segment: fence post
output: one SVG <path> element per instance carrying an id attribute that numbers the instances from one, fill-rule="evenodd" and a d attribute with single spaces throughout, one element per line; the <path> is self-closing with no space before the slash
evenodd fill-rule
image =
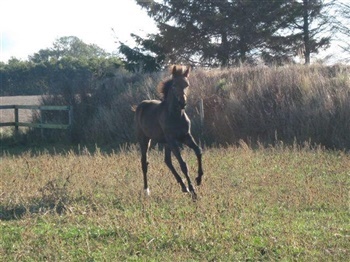
<path id="1" fill-rule="evenodd" d="M 15 105 L 14 108 L 15 125 L 15 135 L 17 136 L 19 133 L 19 111 L 18 106 Z"/>
<path id="2" fill-rule="evenodd" d="M 41 131 L 41 137 L 43 141 L 44 138 L 44 130 L 42 126 L 42 125 L 44 122 L 43 109 L 42 111 L 41 107 L 39 107 L 40 116 L 40 120 L 41 128 L 40 127 Z"/>
<path id="3" fill-rule="evenodd" d="M 70 140 L 72 141 L 73 139 L 72 138 L 73 122 L 73 106 L 69 106 L 69 114 L 68 112 L 69 118 L 69 124 L 68 122 L 69 126 Z"/>
<path id="4" fill-rule="evenodd" d="M 200 115 L 201 128 L 203 129 L 204 121 L 204 110 L 203 99 L 200 99 L 199 103 Z"/>

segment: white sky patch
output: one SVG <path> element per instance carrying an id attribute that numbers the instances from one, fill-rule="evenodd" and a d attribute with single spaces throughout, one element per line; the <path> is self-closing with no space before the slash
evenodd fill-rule
<path id="1" fill-rule="evenodd" d="M 0 0 L 0 61 L 6 62 L 12 57 L 24 60 L 41 49 L 49 48 L 57 38 L 65 36 L 75 36 L 79 38 L 84 42 L 88 44 L 95 44 L 111 53 L 117 51 L 118 46 L 115 42 L 119 40 L 128 44 L 134 44 L 129 34 L 134 33 L 141 36 L 145 36 L 150 33 L 156 33 L 157 29 L 152 19 L 147 15 L 146 10 L 141 10 L 134 0 L 87 0 L 83 1 L 73 0 Z M 335 41 L 331 48 L 325 51 L 321 51 L 317 56 L 321 58 L 333 54 L 339 54 L 339 44 Z M 350 4 L 350 0 L 337 0 L 340 2 Z M 112 32 L 113 27 L 115 34 Z"/>
<path id="2" fill-rule="evenodd" d="M 85 1 L 63 0 L 0 0 L 0 36 L 1 40 L 0 61 L 6 61 L 11 57 L 15 57 L 21 59 L 26 59 L 31 55 L 38 51 L 52 46 L 52 44 L 57 38 L 65 36 L 75 36 L 79 38 L 87 44 L 95 44 L 109 52 L 117 51 L 116 39 L 125 42 L 130 41 L 130 34 L 133 33 L 144 36 L 148 33 L 152 33 L 156 32 L 156 27 L 152 19 L 148 17 L 147 13 L 138 6 L 134 0 L 99 0 Z M 115 35 L 111 29 L 114 28 Z"/>

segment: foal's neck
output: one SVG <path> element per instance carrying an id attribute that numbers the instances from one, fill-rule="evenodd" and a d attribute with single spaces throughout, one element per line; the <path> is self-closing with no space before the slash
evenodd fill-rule
<path id="1" fill-rule="evenodd" d="M 168 98 L 167 103 L 168 115 L 174 117 L 180 117 L 185 113 L 185 109 L 181 106 L 175 98 L 175 97 Z"/>

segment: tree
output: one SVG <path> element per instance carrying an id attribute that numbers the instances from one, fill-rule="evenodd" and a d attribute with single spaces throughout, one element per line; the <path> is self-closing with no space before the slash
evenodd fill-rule
<path id="1" fill-rule="evenodd" d="M 107 57 L 111 55 L 106 51 L 94 44 L 89 44 L 91 45 L 85 43 L 76 36 L 64 36 L 66 37 L 61 37 L 56 40 L 53 44 L 53 48 L 42 49 L 37 53 L 31 56 L 29 56 L 29 60 L 36 63 L 46 62 L 52 59 L 58 60 L 64 57 L 71 57 L 79 59 L 89 59 L 95 57 Z"/>
<path id="2" fill-rule="evenodd" d="M 143 48 L 131 48 L 122 42 L 120 42 L 119 51 L 125 58 L 123 61 L 124 62 L 124 66 L 128 71 L 135 72 L 140 72 L 138 71 L 147 72 L 152 72 L 157 71 L 161 69 L 164 62 L 165 57 L 161 47 L 157 45 L 156 41 L 146 39 L 142 39 L 142 38 L 136 35 L 132 34 L 132 37 L 135 39 L 139 46 L 143 46 Z"/>
<path id="3" fill-rule="evenodd" d="M 243 1 L 232 1 L 231 8 L 227 7 L 229 11 L 228 16 L 233 16 L 229 21 L 234 30 L 230 30 L 229 38 L 223 38 L 222 43 L 226 42 L 231 43 L 230 53 L 224 55 L 236 54 L 233 58 L 235 63 L 252 62 L 259 58 L 266 60 L 282 61 L 289 60 L 291 47 L 293 46 L 293 38 L 280 35 L 286 29 L 293 18 L 293 13 L 290 12 L 290 1 L 253 1 L 249 0 Z M 221 35 L 227 37 L 224 30 Z M 224 9 L 219 11 L 223 13 Z"/>
<path id="4" fill-rule="evenodd" d="M 341 46 L 345 53 L 350 54 L 350 44 L 349 40 L 350 36 L 350 4 L 340 3 L 339 2 L 337 10 L 338 11 L 337 13 L 339 16 L 336 23 L 337 25 L 337 29 L 339 30 L 340 34 L 340 39 L 343 44 L 342 46 Z M 350 60 L 349 56 L 346 60 Z"/>
<path id="5" fill-rule="evenodd" d="M 22 61 L 15 58 L 10 59 L 7 63 L 0 63 L 1 95 L 26 95 L 55 94 L 62 94 L 62 92 L 69 92 L 75 94 L 84 92 L 92 94 L 95 89 L 99 88 L 99 83 L 108 78 L 114 76 L 118 68 L 122 66 L 122 62 L 117 56 L 112 56 L 96 45 L 88 45 L 76 37 L 62 37 L 55 41 L 52 48 L 41 49 L 36 53 L 29 57 L 29 61 Z"/>
<path id="6" fill-rule="evenodd" d="M 296 13 L 293 23 L 291 23 L 290 27 L 297 39 L 299 37 L 299 45 L 296 46 L 303 50 L 303 55 L 305 60 L 305 64 L 310 64 L 311 60 L 311 53 L 318 53 L 320 49 L 324 49 L 328 48 L 332 39 L 332 34 L 335 30 L 333 26 L 334 24 L 334 18 L 331 14 L 330 10 L 335 7 L 335 2 L 333 0 L 329 1 L 319 0 L 301 0 L 301 1 L 292 1 L 292 11 Z"/>
<path id="7" fill-rule="evenodd" d="M 302 46 L 304 50 L 305 62 L 310 64 L 310 54 L 319 52 L 319 49 L 328 47 L 330 40 L 330 35 L 323 36 L 330 30 L 329 24 L 331 17 L 326 13 L 333 4 L 333 0 L 326 4 L 320 0 L 271 0 L 267 1 L 245 0 L 204 0 L 200 1 L 188 0 L 147 0 L 136 0 L 137 4 L 146 10 L 149 16 L 153 18 L 157 24 L 159 30 L 159 34 L 149 35 L 147 39 L 138 42 L 137 52 L 143 54 L 150 50 L 143 44 L 147 40 L 160 47 L 162 57 L 159 61 L 174 63 L 183 62 L 203 65 L 226 66 L 247 62 L 253 63 L 260 58 L 266 62 L 283 63 L 291 60 Z M 153 58 L 158 56 L 153 52 Z"/>
<path id="8" fill-rule="evenodd" d="M 199 1 L 179 0 L 147 1 L 137 0 L 138 4 L 147 10 L 149 16 L 155 19 L 159 29 L 159 34 L 150 36 L 149 40 L 155 41 L 163 48 L 165 60 L 172 63 L 181 62 L 189 62 L 204 65 L 218 65 L 225 66 L 245 62 L 251 62 L 263 54 L 267 57 L 281 57 L 290 49 L 291 43 L 279 36 L 279 31 L 286 28 L 293 18 L 289 15 L 290 7 L 290 1 L 285 0 L 257 1 L 247 0 L 243 1 L 217 0 L 207 0 Z"/>

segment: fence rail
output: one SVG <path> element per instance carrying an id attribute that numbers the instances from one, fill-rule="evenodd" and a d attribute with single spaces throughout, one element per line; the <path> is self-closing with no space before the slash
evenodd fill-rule
<path id="1" fill-rule="evenodd" d="M 39 128 L 42 129 L 42 136 L 43 134 L 43 129 L 67 129 L 65 130 L 71 129 L 73 121 L 73 106 L 45 106 L 25 105 L 0 105 L 0 110 L 5 109 L 14 109 L 14 114 L 15 122 L 8 122 L 0 123 L 0 127 L 9 126 L 15 126 L 15 132 L 18 132 L 20 126 L 25 127 Z M 36 123 L 22 122 L 19 121 L 19 109 L 28 110 L 34 110 L 45 111 L 43 110 L 52 111 L 68 111 L 68 124 L 62 124 L 44 123 L 43 118 L 43 114 L 40 113 L 40 123 Z"/>

